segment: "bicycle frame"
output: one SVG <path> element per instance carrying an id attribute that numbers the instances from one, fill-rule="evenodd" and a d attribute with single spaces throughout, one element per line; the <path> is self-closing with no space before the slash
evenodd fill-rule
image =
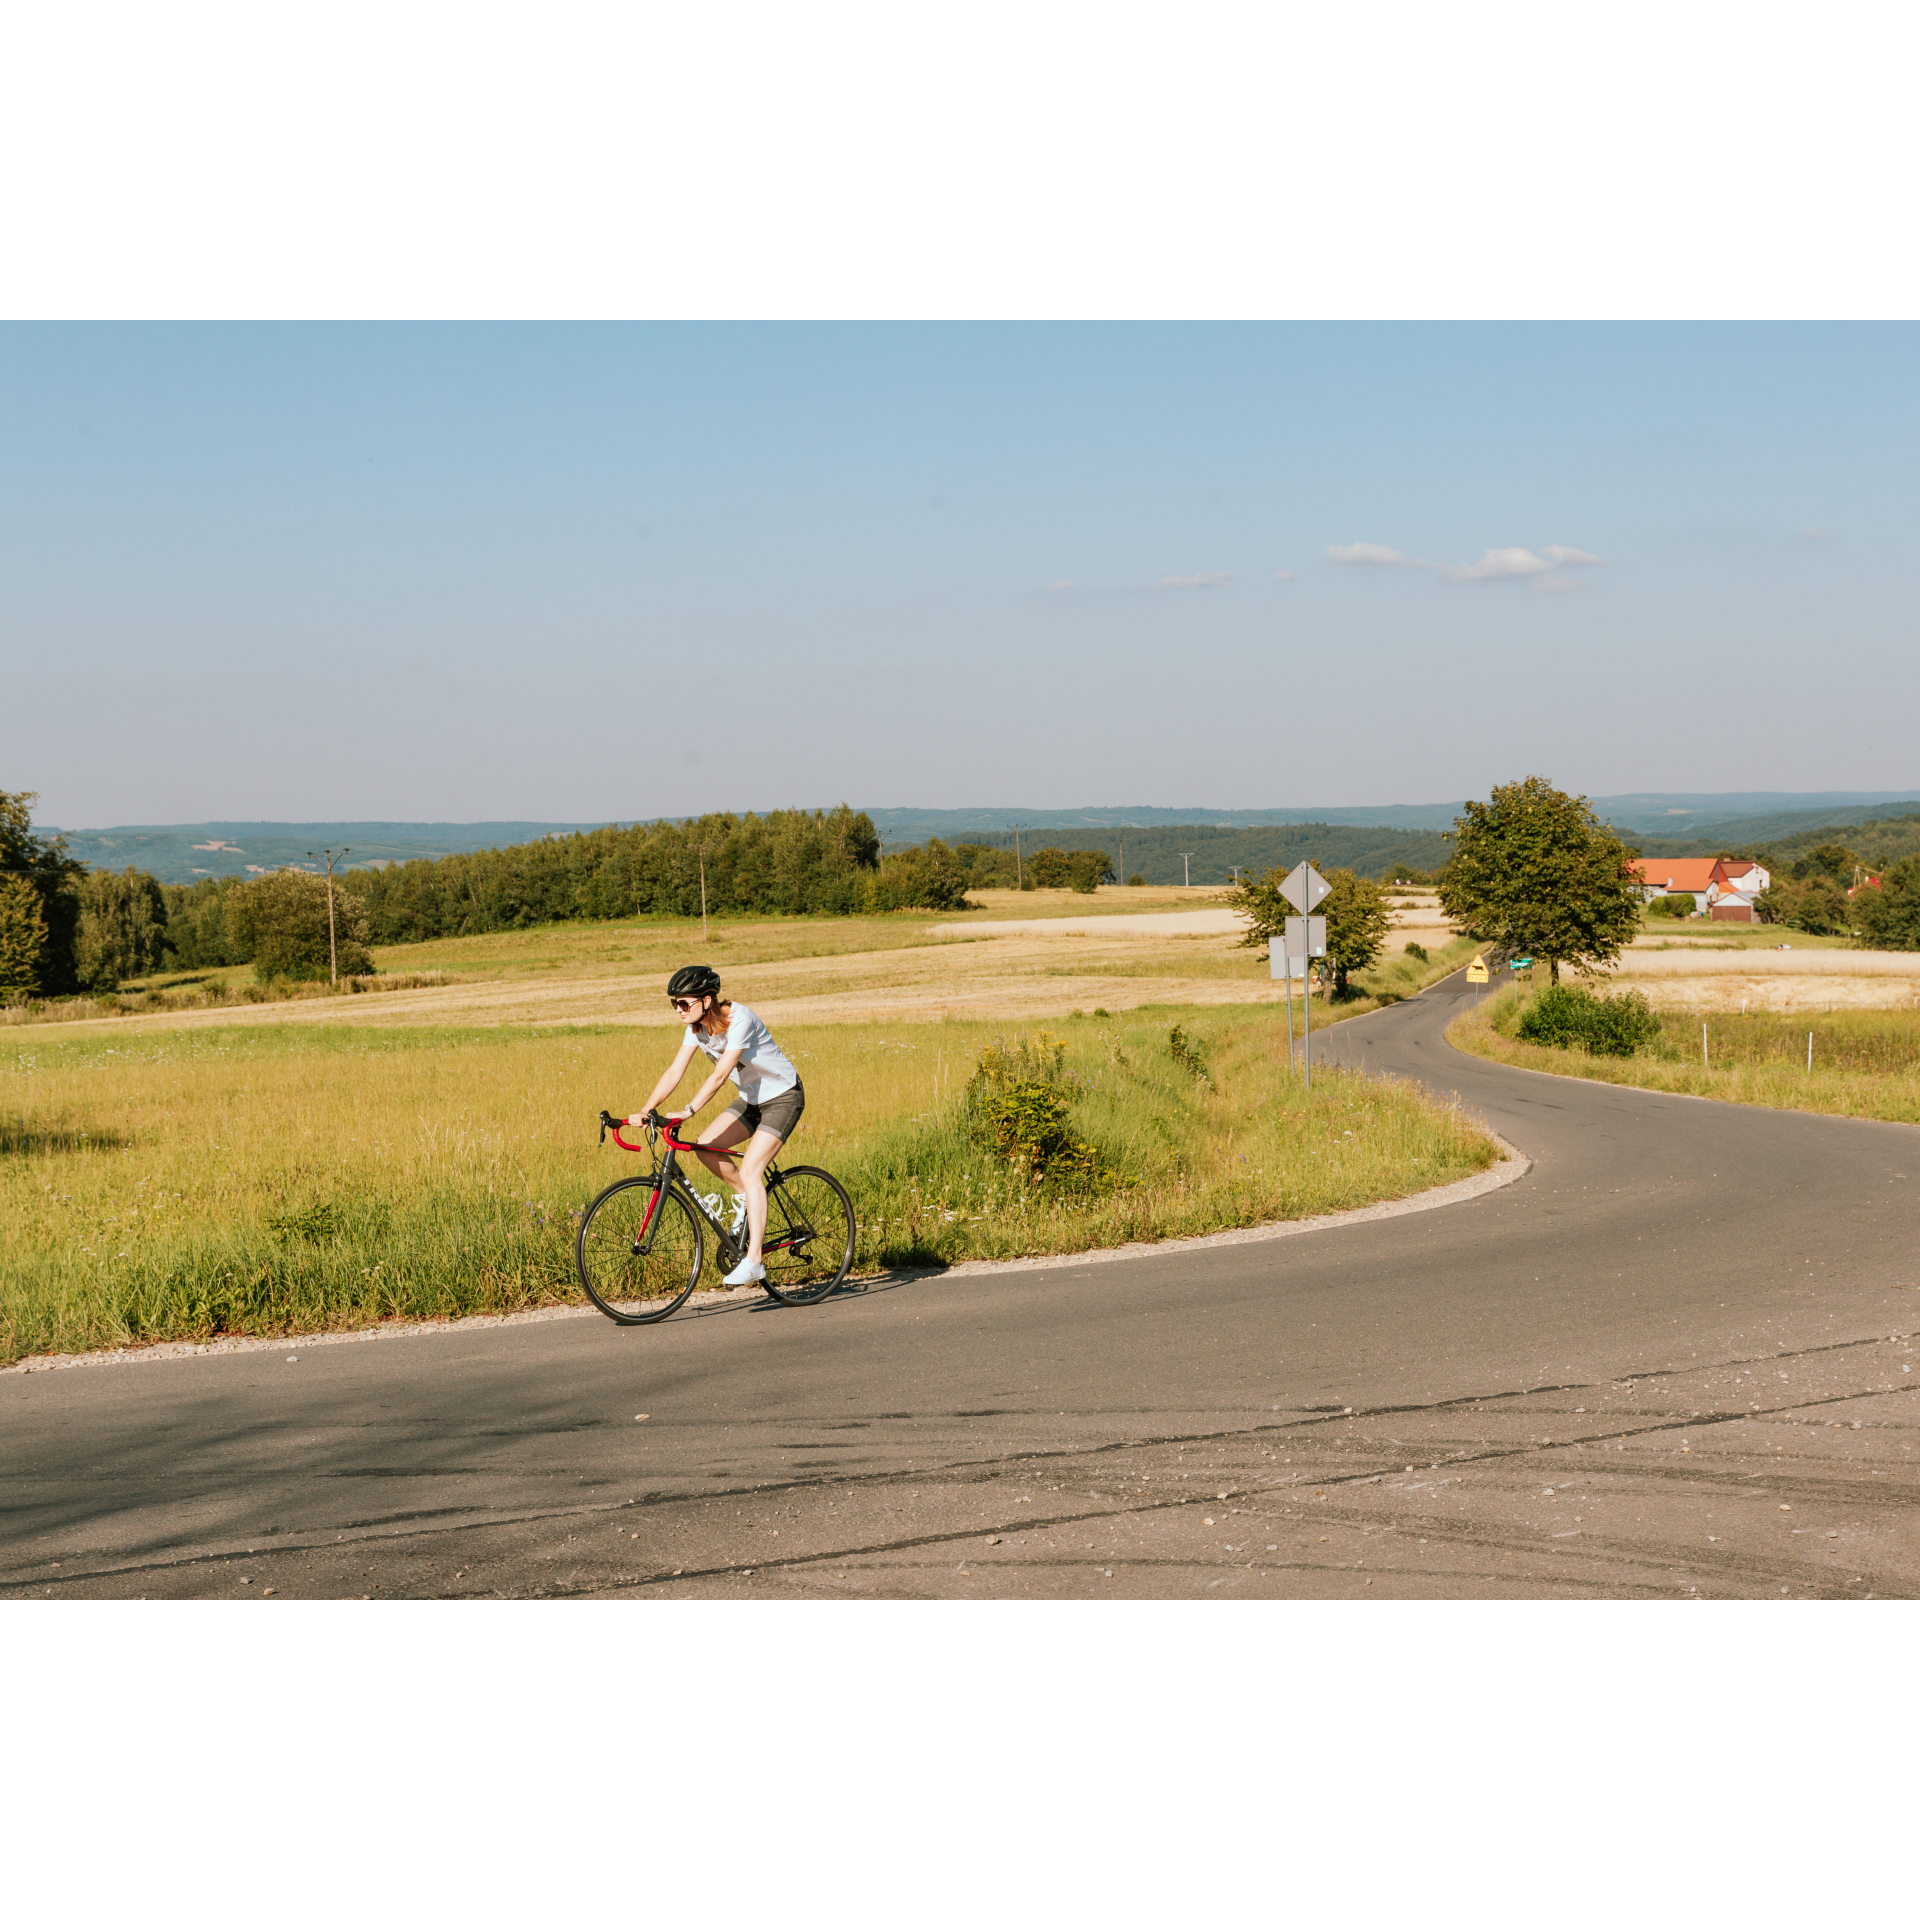
<path id="1" fill-rule="evenodd" d="M 738 1150 L 689 1144 L 678 1137 L 683 1120 L 660 1124 L 650 1120 L 646 1124 L 647 1139 L 645 1145 L 627 1142 L 622 1133 L 623 1123 L 604 1113 L 601 1117 L 601 1139 L 611 1129 L 617 1145 L 630 1152 L 650 1152 L 653 1156 L 652 1179 L 654 1192 L 635 1243 L 647 1251 L 651 1249 L 662 1196 L 672 1184 L 683 1186 L 694 1203 L 696 1219 L 712 1230 L 717 1244 L 735 1263 L 744 1258 L 749 1241 L 744 1217 L 731 1226 L 724 1225 L 708 1207 L 671 1155 L 707 1152 L 738 1160 L 741 1156 Z M 656 1142 L 664 1138 L 670 1153 L 664 1162 L 659 1157 Z"/>

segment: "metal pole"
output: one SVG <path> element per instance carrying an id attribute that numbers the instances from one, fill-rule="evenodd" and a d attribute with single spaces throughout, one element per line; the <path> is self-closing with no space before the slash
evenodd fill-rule
<path id="1" fill-rule="evenodd" d="M 1294 1070 L 1294 1028 L 1291 1004 L 1291 955 L 1287 954 L 1284 961 L 1285 969 L 1284 983 L 1286 995 L 1290 1078 Z M 1282 941 L 1284 951 L 1285 945 L 1285 938 L 1283 930 Z"/>
<path id="2" fill-rule="evenodd" d="M 699 861 L 703 932 L 703 942 L 710 940 L 708 920 L 707 895 L 704 876 L 704 848 L 702 844 L 697 850 Z"/>
<path id="3" fill-rule="evenodd" d="M 337 988 L 338 982 L 336 921 L 333 882 L 333 868 L 336 855 L 333 849 L 323 849 L 326 866 L 326 874 L 329 920 L 330 983 Z M 351 851 L 350 847 L 344 847 L 338 851 L 337 857 L 344 858 Z M 316 856 L 310 851 L 307 857 L 311 859 Z"/>
<path id="4" fill-rule="evenodd" d="M 1190 854 L 1183 853 L 1183 863 L 1184 885 L 1190 888 Z"/>

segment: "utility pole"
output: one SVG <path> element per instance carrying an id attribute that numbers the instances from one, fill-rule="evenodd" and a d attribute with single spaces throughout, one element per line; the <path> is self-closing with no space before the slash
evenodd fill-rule
<path id="1" fill-rule="evenodd" d="M 1182 853 L 1183 863 L 1184 885 L 1190 888 L 1191 883 L 1190 872 L 1190 853 Z"/>
<path id="2" fill-rule="evenodd" d="M 344 859 L 350 851 L 349 846 L 339 850 L 323 849 L 319 856 L 310 850 L 307 856 L 309 860 L 324 857 L 326 865 L 329 929 L 330 976 L 333 986 L 338 986 L 336 921 L 333 882 L 333 872 L 335 859 Z"/>
<path id="3" fill-rule="evenodd" d="M 1021 854 L 1021 833 L 1026 823 L 1012 823 L 1012 829 L 1015 833 L 1016 841 L 1016 874 L 1017 888 L 1024 889 L 1023 865 Z"/>
<path id="4" fill-rule="evenodd" d="M 707 895 L 704 871 L 704 843 L 697 848 L 699 863 L 700 887 L 703 933 L 703 943 L 711 940 L 708 922 Z"/>

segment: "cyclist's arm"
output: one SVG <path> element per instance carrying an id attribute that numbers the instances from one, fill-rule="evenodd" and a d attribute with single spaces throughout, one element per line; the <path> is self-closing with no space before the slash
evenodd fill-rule
<path id="1" fill-rule="evenodd" d="M 683 1117 L 690 1117 L 702 1109 L 726 1083 L 742 1057 L 743 1049 L 731 1049 L 720 1057 L 708 1079 L 683 1111 Z"/>
<path id="2" fill-rule="evenodd" d="M 644 1123 L 648 1112 L 655 1110 L 669 1096 L 682 1080 L 696 1047 L 689 1037 L 683 1044 L 670 1065 L 657 1082 L 642 1110 L 629 1116 L 627 1124 L 636 1127 Z"/>

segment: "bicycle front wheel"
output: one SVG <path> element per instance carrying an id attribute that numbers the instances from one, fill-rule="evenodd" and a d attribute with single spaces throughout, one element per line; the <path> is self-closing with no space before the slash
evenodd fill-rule
<path id="1" fill-rule="evenodd" d="M 596 1307 L 619 1324 L 632 1325 L 660 1321 L 675 1311 L 695 1289 L 703 1263 L 703 1237 L 690 1201 L 678 1186 L 658 1190 L 649 1179 L 633 1179 L 611 1185 L 591 1204 L 581 1222 L 576 1239 L 576 1266 L 585 1292 Z"/>
<path id="2" fill-rule="evenodd" d="M 855 1243 L 855 1222 L 852 1204 L 842 1184 L 819 1168 L 802 1166 L 782 1172 L 769 1182 L 769 1209 L 764 1255 L 767 1292 L 785 1304 L 808 1305 L 826 1297 L 840 1285 L 852 1265 Z"/>

